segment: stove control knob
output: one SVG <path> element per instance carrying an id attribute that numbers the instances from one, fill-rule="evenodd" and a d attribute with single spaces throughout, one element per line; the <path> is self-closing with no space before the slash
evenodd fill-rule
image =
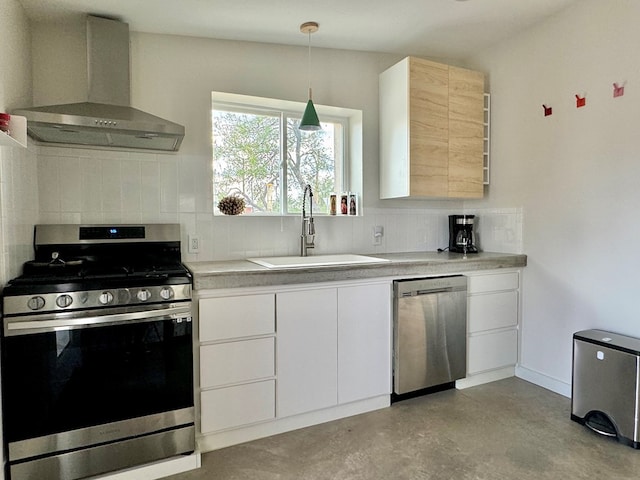
<path id="1" fill-rule="evenodd" d="M 39 310 L 43 308 L 45 304 L 45 301 L 43 297 L 39 296 L 35 296 L 31 298 L 30 298 L 27 303 L 28 308 L 32 310 Z"/>
<path id="2" fill-rule="evenodd" d="M 66 295 L 61 295 L 57 297 L 56 302 L 57 306 L 61 308 L 65 308 L 69 306 L 73 303 L 73 300 L 71 296 L 64 294 Z"/>
<path id="3" fill-rule="evenodd" d="M 170 287 L 163 287 L 160 291 L 160 297 L 165 300 L 169 300 L 174 297 L 174 293 L 172 288 Z"/>
<path id="4" fill-rule="evenodd" d="M 99 297 L 99 301 L 102 305 L 106 305 L 112 303 L 114 299 L 114 295 L 109 291 L 105 291 L 101 293 Z"/>
<path id="5" fill-rule="evenodd" d="M 138 300 L 142 301 L 142 302 L 146 301 L 151 297 L 151 293 L 149 290 L 145 289 L 142 289 L 138 291 L 137 296 Z"/>

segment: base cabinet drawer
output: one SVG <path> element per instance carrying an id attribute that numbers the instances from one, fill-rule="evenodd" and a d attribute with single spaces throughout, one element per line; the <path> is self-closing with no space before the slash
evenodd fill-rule
<path id="1" fill-rule="evenodd" d="M 476 335 L 468 337 L 468 374 L 472 374 L 517 364 L 517 331 L 514 329 L 493 333 Z"/>
<path id="2" fill-rule="evenodd" d="M 514 290 L 519 288 L 519 274 L 516 272 L 480 275 L 473 275 L 468 278 L 468 293 L 471 294 L 489 292 L 493 292 L 505 290 Z"/>
<path id="3" fill-rule="evenodd" d="M 201 392 L 201 429 L 202 433 L 212 432 L 273 419 L 275 418 L 275 380 L 264 381 L 205 391 Z"/>
<path id="4" fill-rule="evenodd" d="M 250 336 L 267 335 L 275 332 L 275 296 L 271 294 L 253 295 L 199 299 L 199 338 L 201 342 L 209 342 Z"/>
<path id="5" fill-rule="evenodd" d="M 245 340 L 204 346 L 200 347 L 201 376 L 201 388 L 207 388 L 267 378 L 275 376 L 275 341 L 273 337 L 259 339 Z"/>
<path id="6" fill-rule="evenodd" d="M 469 297 L 469 322 L 468 329 L 469 333 L 509 327 L 517 325 L 518 321 L 518 291 L 512 290 L 503 292 L 488 294 L 473 295 Z"/>

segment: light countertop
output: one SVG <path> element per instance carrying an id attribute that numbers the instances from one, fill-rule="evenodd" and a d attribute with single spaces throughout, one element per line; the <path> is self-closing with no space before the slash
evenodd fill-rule
<path id="1" fill-rule="evenodd" d="M 311 266 L 293 268 L 268 268 L 246 260 L 239 260 L 204 262 L 187 262 L 186 266 L 193 273 L 195 290 L 226 288 L 251 287 L 354 280 L 390 277 L 397 278 L 459 273 L 506 268 L 519 268 L 527 265 L 527 257 L 523 254 L 510 254 L 487 252 L 468 254 L 465 258 L 462 254 L 446 252 L 409 252 L 407 253 L 365 254 L 366 256 L 379 258 L 389 261 L 378 263 Z"/>

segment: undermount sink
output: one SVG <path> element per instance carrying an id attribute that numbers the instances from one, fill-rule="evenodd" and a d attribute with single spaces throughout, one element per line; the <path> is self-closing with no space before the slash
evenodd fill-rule
<path id="1" fill-rule="evenodd" d="M 332 255 L 305 256 L 307 257 L 298 256 L 266 257 L 258 258 L 248 258 L 247 260 L 268 268 L 298 268 L 318 266 L 381 263 L 387 262 L 390 260 L 361 255 L 349 254 L 334 254 Z"/>

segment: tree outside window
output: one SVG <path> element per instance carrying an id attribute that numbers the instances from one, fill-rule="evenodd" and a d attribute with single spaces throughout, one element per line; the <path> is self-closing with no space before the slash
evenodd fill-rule
<path id="1" fill-rule="evenodd" d="M 340 180 L 343 162 L 344 138 L 346 121 L 342 119 L 323 121 L 321 132 L 304 132 L 299 130 L 300 113 L 262 109 L 251 105 L 227 105 L 214 103 L 212 113 L 213 138 L 214 204 L 227 195 L 236 195 L 244 198 L 246 205 L 245 213 L 264 214 L 301 213 L 304 185 L 310 184 L 314 193 L 313 202 L 314 213 L 328 213 L 329 194 L 341 190 Z"/>

